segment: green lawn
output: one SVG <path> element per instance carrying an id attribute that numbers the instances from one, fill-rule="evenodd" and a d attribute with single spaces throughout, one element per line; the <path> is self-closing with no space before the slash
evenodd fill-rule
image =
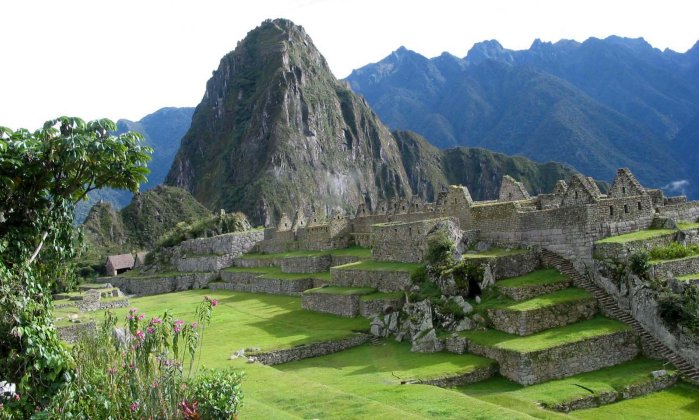
<path id="1" fill-rule="evenodd" d="M 601 317 L 597 317 L 590 320 L 583 321 L 565 326 L 550 329 L 528 336 L 523 337 L 494 330 L 480 331 L 466 331 L 461 334 L 476 343 L 487 346 L 524 353 L 550 348 L 566 344 L 630 329 L 627 325 L 617 321 Z"/>
<path id="2" fill-rule="evenodd" d="M 459 390 L 467 395 L 493 402 L 510 399 L 528 403 L 534 406 L 540 404 L 551 406 L 591 395 L 590 389 L 595 394 L 611 391 L 620 391 L 627 386 L 650 381 L 652 371 L 661 369 L 672 370 L 665 366 L 663 362 L 640 358 L 623 364 L 544 383 L 530 386 L 523 386 L 510 381 L 500 376 L 475 384 L 459 387 Z"/>
<path id="3" fill-rule="evenodd" d="M 370 260 L 365 260 L 334 267 L 335 269 L 348 270 L 382 271 L 396 271 L 413 272 L 419 269 L 423 265 L 416 263 L 389 262 Z"/>
<path id="4" fill-rule="evenodd" d="M 686 230 L 695 229 L 699 228 L 699 222 L 697 222 L 681 221 L 677 223 L 677 227 L 681 230 Z"/>
<path id="5" fill-rule="evenodd" d="M 621 235 L 613 236 L 602 239 L 595 243 L 625 243 L 633 241 L 644 240 L 655 238 L 665 235 L 675 233 L 675 230 L 669 229 L 647 229 L 649 230 L 644 230 Z"/>
<path id="6" fill-rule="evenodd" d="M 692 274 L 685 275 L 677 277 L 676 278 L 677 280 L 684 281 L 696 280 L 699 279 L 699 273 L 694 273 Z"/>
<path id="7" fill-rule="evenodd" d="M 604 419 L 619 419 L 652 420 L 661 419 L 666 420 L 695 419 L 699 418 L 699 389 L 686 383 L 681 383 L 668 390 L 647 395 L 639 398 L 623 401 L 594 409 L 581 410 L 573 413 L 576 418 L 597 420 Z"/>
<path id="8" fill-rule="evenodd" d="M 563 275 L 557 269 L 552 268 L 534 271 L 525 275 L 501 280 L 496 283 L 497 286 L 518 288 L 519 287 L 537 286 L 541 285 L 559 283 L 568 280 L 567 276 Z"/>
<path id="9" fill-rule="evenodd" d="M 502 248 L 494 247 L 484 251 L 480 252 L 471 254 L 472 253 L 463 254 L 463 259 L 484 258 L 491 258 L 521 254 L 529 251 L 525 249 L 515 248 Z"/>
<path id="10" fill-rule="evenodd" d="M 563 303 L 583 300 L 594 299 L 592 295 L 583 289 L 575 288 L 568 288 L 548 294 L 539 296 L 525 301 L 519 302 L 511 301 L 505 304 L 492 305 L 491 308 L 495 308 L 506 309 L 516 311 L 528 311 Z"/>
<path id="11" fill-rule="evenodd" d="M 327 281 L 330 281 L 330 272 L 312 273 L 283 273 L 279 267 L 255 267 L 251 268 L 237 267 L 230 267 L 221 271 L 236 273 L 250 273 L 259 274 L 261 278 L 285 280 L 297 280 L 302 279 L 315 278 Z"/>
<path id="12" fill-rule="evenodd" d="M 339 338 L 349 336 L 354 330 L 368 330 L 369 321 L 362 318 L 353 319 L 301 310 L 300 297 L 245 293 L 226 290 L 194 290 L 183 292 L 134 298 L 130 299 L 130 307 L 134 307 L 148 316 L 161 316 L 166 309 L 170 309 L 174 317 L 194 321 L 194 311 L 205 295 L 209 295 L 219 300 L 219 306 L 215 308 L 211 325 L 206 331 L 205 344 L 207 348 L 203 358 L 205 365 L 212 366 L 225 362 L 234 351 L 243 348 L 258 347 L 263 351 L 293 347 L 302 344 Z M 93 318 L 101 321 L 103 311 L 82 314 L 81 319 L 86 320 Z M 128 307 L 111 311 L 122 319 L 127 314 Z M 67 307 L 66 310 L 56 310 L 56 316 L 65 316 L 71 313 Z"/>
<path id="13" fill-rule="evenodd" d="M 344 295 L 367 295 L 375 292 L 377 290 L 374 288 L 352 288 L 334 287 L 322 287 L 311 289 L 304 291 L 304 294 L 321 294 Z"/>

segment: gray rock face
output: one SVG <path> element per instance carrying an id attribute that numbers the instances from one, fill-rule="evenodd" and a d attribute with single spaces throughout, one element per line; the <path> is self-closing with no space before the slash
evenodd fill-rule
<path id="1" fill-rule="evenodd" d="M 407 316 L 407 327 L 412 343 L 411 351 L 418 352 L 435 352 L 443 350 L 443 344 L 438 338 L 433 324 L 432 313 L 432 308 L 429 299 L 411 304 L 406 304 L 404 311 Z"/>

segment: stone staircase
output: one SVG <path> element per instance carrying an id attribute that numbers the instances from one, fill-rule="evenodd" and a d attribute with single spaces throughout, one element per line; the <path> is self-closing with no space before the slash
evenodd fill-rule
<path id="1" fill-rule="evenodd" d="M 699 370 L 647 332 L 644 327 L 627 312 L 619 307 L 615 299 L 589 279 L 578 272 L 570 261 L 548 250 L 542 250 L 542 263 L 547 266 L 555 267 L 562 273 L 568 276 L 576 286 L 584 289 L 591 293 L 598 301 L 604 313 L 630 326 L 642 340 L 645 348 L 667 360 L 675 365 L 684 379 L 695 384 L 699 384 Z"/>

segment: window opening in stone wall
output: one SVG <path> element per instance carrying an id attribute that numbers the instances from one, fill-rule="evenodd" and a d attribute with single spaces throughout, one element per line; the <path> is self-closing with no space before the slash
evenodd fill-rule
<path id="1" fill-rule="evenodd" d="M 626 187 L 622 187 L 622 194 L 624 194 L 625 196 L 626 192 Z"/>
<path id="2" fill-rule="evenodd" d="M 575 199 L 578 199 L 579 197 L 578 191 L 574 191 L 576 192 L 574 193 Z"/>
<path id="3" fill-rule="evenodd" d="M 625 213 L 629 213 L 629 209 L 627 204 L 624 204 L 624 211 Z"/>
<path id="4" fill-rule="evenodd" d="M 409 228 L 409 236 L 412 236 L 412 228 Z"/>
<path id="5" fill-rule="evenodd" d="M 639 202 L 637 202 L 638 210 L 642 210 L 642 204 L 639 200 Z"/>
<path id="6" fill-rule="evenodd" d="M 613 206 L 609 206 L 609 210 L 610 216 L 613 216 L 614 214 L 614 208 Z"/>

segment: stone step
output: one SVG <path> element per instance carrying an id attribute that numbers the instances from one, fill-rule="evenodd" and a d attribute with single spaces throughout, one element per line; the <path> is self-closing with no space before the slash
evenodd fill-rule
<path id="1" fill-rule="evenodd" d="M 369 295 L 376 292 L 376 288 L 365 287 L 355 288 L 337 287 L 332 286 L 328 287 L 322 287 L 306 290 L 302 295 L 302 308 L 305 310 L 332 314 L 345 317 L 355 317 L 360 315 L 361 299 L 362 296 Z"/>
<path id="2" fill-rule="evenodd" d="M 695 375 L 694 371 L 699 371 L 699 370 L 685 360 L 646 331 L 640 323 L 627 313 L 621 310 L 615 300 L 601 288 L 580 274 L 573 266 L 571 262 L 545 249 L 542 253 L 542 260 L 546 265 L 558 267 L 562 273 L 568 274 L 576 285 L 584 288 L 597 297 L 605 311 L 624 321 L 633 328 L 633 329 L 645 343 L 661 349 L 658 353 L 677 366 L 682 377 L 699 386 L 699 375 Z"/>
<path id="3" fill-rule="evenodd" d="M 582 289 L 574 288 L 569 288 L 533 298 L 525 301 L 503 304 L 487 309 L 488 318 L 493 328 L 500 331 L 523 336 L 529 335 L 552 328 L 562 326 L 593 318 L 597 313 L 597 303 L 593 296 Z"/>
<path id="4" fill-rule="evenodd" d="M 546 269 L 544 270 L 537 270 L 525 275 L 501 280 L 496 283 L 496 286 L 502 294 L 514 300 L 519 301 L 530 299 L 542 295 L 570 287 L 571 283 L 570 279 L 555 269 Z"/>
<path id="5" fill-rule="evenodd" d="M 620 322 L 604 318 L 598 317 L 590 320 L 551 329 L 525 337 L 520 337 L 494 330 L 482 331 L 467 331 L 458 334 L 465 340 L 465 347 L 468 352 L 496 360 L 500 367 L 500 374 L 522 385 L 530 385 L 619 364 L 635 358 L 639 353 L 636 336 L 631 328 Z"/>

